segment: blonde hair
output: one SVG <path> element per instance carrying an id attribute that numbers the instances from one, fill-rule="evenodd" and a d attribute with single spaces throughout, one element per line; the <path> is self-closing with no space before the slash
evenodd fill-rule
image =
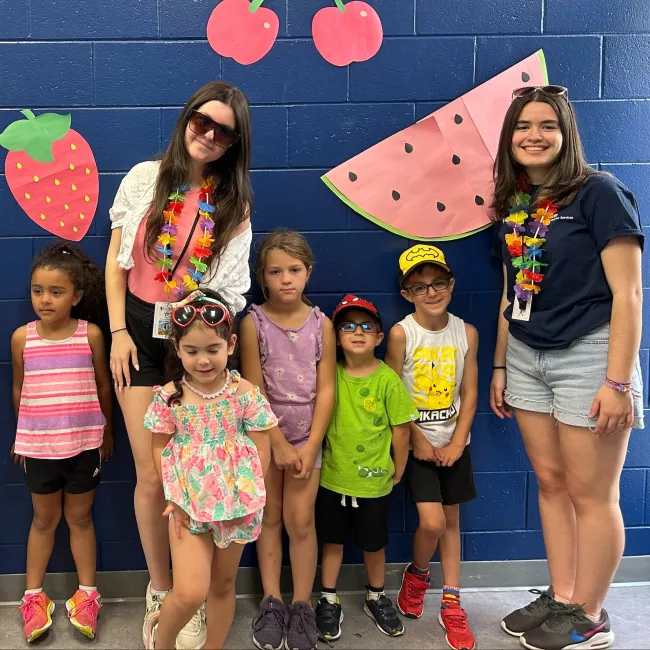
<path id="1" fill-rule="evenodd" d="M 290 256 L 300 260 L 310 272 L 314 264 L 314 258 L 313 253 L 305 237 L 297 231 L 288 229 L 282 229 L 276 230 L 263 239 L 259 246 L 256 260 L 255 269 L 256 278 L 264 297 L 268 299 L 268 292 L 264 280 L 264 273 L 269 252 L 275 250 L 280 250 Z M 312 304 L 303 296 L 302 300 L 308 304 Z"/>

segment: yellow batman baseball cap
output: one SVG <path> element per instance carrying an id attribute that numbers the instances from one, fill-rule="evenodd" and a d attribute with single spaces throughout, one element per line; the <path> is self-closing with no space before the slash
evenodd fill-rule
<path id="1" fill-rule="evenodd" d="M 399 259 L 398 281 L 401 286 L 406 276 L 416 268 L 424 264 L 433 264 L 442 268 L 446 271 L 451 274 L 452 272 L 446 261 L 444 254 L 440 249 L 434 246 L 422 244 L 416 244 L 402 253 Z"/>

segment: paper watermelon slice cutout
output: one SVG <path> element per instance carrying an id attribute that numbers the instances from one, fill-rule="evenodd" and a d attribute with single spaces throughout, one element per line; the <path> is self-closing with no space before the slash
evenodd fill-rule
<path id="1" fill-rule="evenodd" d="M 522 86 L 549 84 L 543 50 L 532 55 L 411 126 L 379 143 L 328 172 L 321 178 L 335 194 L 355 211 L 387 230 L 411 239 L 425 241 L 456 239 L 470 235 L 489 226 L 493 193 L 493 169 L 501 127 L 512 98 L 513 90 Z"/>

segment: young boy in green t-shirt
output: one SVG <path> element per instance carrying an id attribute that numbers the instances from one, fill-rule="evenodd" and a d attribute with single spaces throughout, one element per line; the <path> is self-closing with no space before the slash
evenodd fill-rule
<path id="1" fill-rule="evenodd" d="M 335 405 L 325 439 L 319 490 L 316 503 L 316 526 L 319 541 L 322 545 L 322 594 L 315 611 L 318 629 L 326 640 L 340 638 L 343 613 L 335 591 L 343 555 L 343 546 L 349 533 L 353 532 L 358 545 L 363 551 L 368 583 L 364 606 L 365 613 L 372 618 L 381 632 L 389 636 L 398 636 L 404 633 L 404 627 L 391 601 L 384 592 L 385 562 L 385 547 L 388 541 L 389 498 L 393 487 L 402 477 L 408 457 L 409 423 L 418 418 L 418 412 L 398 375 L 375 356 L 375 349 L 383 339 L 380 314 L 371 302 L 350 294 L 345 296 L 333 312 L 333 319 L 341 360 L 337 365 L 337 388 Z"/>

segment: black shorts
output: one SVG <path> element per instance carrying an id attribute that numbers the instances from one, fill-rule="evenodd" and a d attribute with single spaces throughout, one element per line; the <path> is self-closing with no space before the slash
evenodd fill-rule
<path id="1" fill-rule="evenodd" d="M 354 534 L 355 540 L 360 549 L 367 552 L 377 552 L 386 546 L 388 542 L 389 495 L 375 498 L 357 498 L 358 508 L 352 508 L 352 497 L 345 496 L 345 506 L 342 505 L 342 495 L 320 486 L 316 500 L 315 513 L 317 534 L 319 543 L 344 544 L 351 530 Z"/>
<path id="2" fill-rule="evenodd" d="M 410 450 L 405 473 L 405 477 L 413 503 L 428 502 L 437 502 L 446 505 L 454 505 L 464 503 L 473 499 L 477 496 L 474 480 L 469 446 L 468 444 L 458 460 L 450 467 L 438 467 L 435 463 L 416 459 Z"/>
<path id="3" fill-rule="evenodd" d="M 85 494 L 95 489 L 100 484 L 101 460 L 100 448 L 82 452 L 75 456 L 64 459 L 51 459 L 25 458 L 25 483 L 31 493 L 43 495 L 53 494 L 61 490 L 68 494 Z"/>
<path id="4" fill-rule="evenodd" d="M 125 310 L 126 314 L 126 327 L 137 349 L 139 371 L 135 369 L 130 360 L 131 386 L 143 386 L 150 387 L 164 384 L 164 373 L 165 361 L 169 344 L 167 340 L 157 339 L 152 336 L 154 317 L 155 305 L 144 301 L 137 297 L 127 290 Z"/>

